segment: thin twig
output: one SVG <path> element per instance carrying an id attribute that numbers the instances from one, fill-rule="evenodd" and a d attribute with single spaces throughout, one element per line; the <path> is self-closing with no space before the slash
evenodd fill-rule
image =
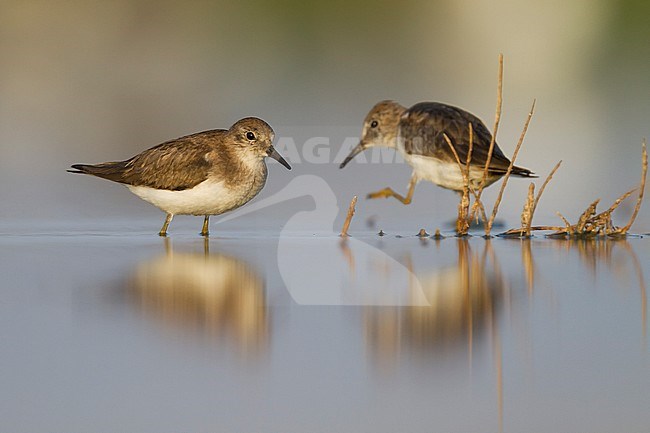
<path id="1" fill-rule="evenodd" d="M 526 133 L 534 112 L 536 101 L 534 99 L 532 105 L 525 123 L 523 129 L 504 178 L 498 195 L 493 208 L 492 213 L 485 227 L 485 235 L 490 236 L 492 226 L 497 214 L 499 206 L 503 196 L 504 191 L 511 173 L 519 151 L 523 143 Z"/>
<path id="2" fill-rule="evenodd" d="M 597 199 L 591 203 L 589 207 L 582 213 L 573 231 L 579 233 L 585 232 L 585 229 L 596 213 L 596 208 L 600 200 L 601 199 Z"/>
<path id="3" fill-rule="evenodd" d="M 447 143 L 451 150 L 455 158 L 459 168 L 463 177 L 464 184 L 464 188 L 468 186 L 468 179 L 467 174 L 463 168 L 463 166 L 461 162 L 458 154 L 453 144 L 446 133 L 443 133 L 443 137 Z"/>
<path id="4" fill-rule="evenodd" d="M 480 197 L 487 182 L 488 175 L 488 171 L 496 141 L 496 138 L 500 121 L 502 106 L 503 76 L 503 54 L 500 52 L 498 59 L 499 64 L 498 75 L 497 101 L 496 106 L 495 119 L 494 126 L 487 157 L 484 168 L 483 179 L 479 188 L 478 196 Z"/>
<path id="5" fill-rule="evenodd" d="M 530 184 L 528 195 L 521 217 L 521 226 L 525 229 L 522 235 L 529 236 L 531 235 L 531 228 L 534 215 L 537 206 L 543 192 L 552 177 L 559 167 L 562 161 L 559 161 L 547 177 L 536 196 L 534 196 L 534 183 Z"/>
<path id="6" fill-rule="evenodd" d="M 354 196 L 351 201 L 348 210 L 346 218 L 344 222 L 342 230 L 340 236 L 343 237 L 347 237 L 348 235 L 348 230 L 353 216 L 355 212 L 355 208 L 357 201 L 357 196 Z"/>
<path id="7" fill-rule="evenodd" d="M 565 230 L 565 227 L 557 226 L 531 226 L 529 229 L 531 231 L 549 231 L 551 230 L 556 231 Z M 519 228 L 514 228 L 500 234 L 499 236 L 508 236 L 515 235 L 522 236 L 528 230 L 526 227 L 521 227 Z"/>
<path id="8" fill-rule="evenodd" d="M 465 166 L 466 174 L 468 181 L 468 189 L 469 187 L 470 169 L 470 165 L 472 157 L 473 149 L 473 127 L 471 122 L 468 122 L 469 138 L 469 145 L 468 154 Z"/>
<path id="9" fill-rule="evenodd" d="M 616 199 L 614 203 L 605 211 L 593 216 L 589 221 L 594 227 L 597 232 L 605 231 L 605 234 L 614 236 L 622 234 L 618 228 L 614 227 L 611 217 L 612 214 L 617 207 L 635 191 L 636 188 L 625 193 Z"/>
<path id="10" fill-rule="evenodd" d="M 479 220 L 479 215 L 477 215 L 477 211 L 480 211 L 480 218 L 485 224 L 487 220 L 485 209 L 476 191 L 472 190 L 475 200 L 474 204 L 472 206 L 472 210 L 470 220 L 476 219 L 477 223 Z"/>
<path id="11" fill-rule="evenodd" d="M 473 141 L 474 137 L 473 130 L 473 126 L 471 122 L 468 122 L 469 136 L 469 146 L 468 155 L 465 168 L 467 175 L 467 187 L 472 193 L 475 199 L 472 208 L 468 221 L 472 221 L 476 218 L 477 223 L 479 219 L 479 215 L 478 211 L 480 211 L 480 216 L 485 224 L 487 220 L 485 209 L 482 203 L 480 198 L 480 194 L 469 185 L 470 173 L 470 164 L 473 152 Z"/>
<path id="12" fill-rule="evenodd" d="M 468 154 L 465 167 L 466 173 L 466 187 L 467 191 L 472 191 L 475 198 L 475 202 L 472 207 L 472 211 L 470 214 L 469 209 L 463 212 L 466 223 L 465 225 L 469 228 L 470 222 L 473 218 L 475 213 L 474 209 L 477 207 L 481 210 L 483 218 L 485 216 L 485 212 L 479 197 L 473 189 L 470 184 L 470 168 L 473 151 L 473 141 L 474 137 L 473 132 L 473 126 L 470 120 L 468 123 L 469 145 Z M 469 208 L 469 196 L 467 196 L 467 207 Z M 478 215 L 477 220 L 478 222 Z"/>
<path id="13" fill-rule="evenodd" d="M 559 211 L 555 213 L 562 219 L 565 224 L 568 233 L 569 229 L 570 231 L 571 226 L 570 222 L 569 222 Z"/>
<path id="14" fill-rule="evenodd" d="M 636 218 L 640 209 L 644 194 L 646 180 L 648 168 L 648 164 L 647 143 L 644 137 L 642 144 L 642 171 L 639 194 L 634 210 L 628 223 L 623 227 L 619 231 L 620 234 L 624 234 L 628 232 Z"/>
<path id="15" fill-rule="evenodd" d="M 464 186 L 463 195 L 465 198 L 465 190 L 471 192 L 474 197 L 475 201 L 472 207 L 471 217 L 465 218 L 466 225 L 469 226 L 469 222 L 473 219 L 477 209 L 480 211 L 480 215 L 484 222 L 487 221 L 485 210 L 477 191 L 471 188 L 469 174 L 470 176 L 470 164 L 473 148 L 473 128 L 471 123 L 469 123 L 469 143 L 468 158 L 465 165 L 465 169 L 463 171 L 463 166 L 458 154 L 453 144 L 447 135 L 443 132 L 443 137 L 449 146 L 454 155 L 463 179 Z M 470 197 L 468 197 L 463 200 L 468 201 Z"/>
<path id="16" fill-rule="evenodd" d="M 562 162 L 562 160 L 561 159 L 551 171 L 545 180 L 540 189 L 536 197 L 534 202 L 533 207 L 531 214 L 531 220 L 532 222 L 532 217 L 537 207 L 539 201 L 545 189 L 545 188 L 552 178 L 555 173 L 559 168 Z"/>
<path id="17" fill-rule="evenodd" d="M 603 216 L 608 215 L 609 215 L 619 206 L 621 202 L 628 198 L 636 189 L 635 187 L 634 189 L 630 190 L 623 194 L 615 200 L 615 201 L 606 211 L 602 212 L 594 217 L 593 219 L 597 220 L 598 219 Z"/>
<path id="18" fill-rule="evenodd" d="M 458 235 L 466 235 L 469 227 L 469 222 L 466 214 L 466 210 L 469 206 L 469 172 L 465 171 L 457 152 L 453 144 L 445 132 L 443 133 L 443 137 L 449 146 L 453 153 L 463 178 L 463 188 L 461 201 L 459 205 L 457 218 L 456 229 Z"/>
<path id="19" fill-rule="evenodd" d="M 524 233 L 526 236 L 530 236 L 530 229 L 532 218 L 533 209 L 535 198 L 534 191 L 535 193 L 535 185 L 532 181 L 529 185 L 527 199 L 524 206 L 521 217 L 521 224 L 524 229 L 525 227 Z"/>

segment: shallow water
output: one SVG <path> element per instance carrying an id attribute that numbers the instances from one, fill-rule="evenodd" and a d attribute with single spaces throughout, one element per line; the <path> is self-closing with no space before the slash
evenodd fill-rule
<path id="1" fill-rule="evenodd" d="M 3 348 L 0 384 L 2 431 L 62 431 L 71 432 L 120 431 L 159 432 L 196 431 L 304 432 L 309 431 L 444 431 L 448 432 L 523 431 L 643 432 L 650 423 L 650 354 L 648 349 L 647 288 L 650 243 L 647 237 L 616 241 L 513 240 L 472 238 L 420 239 L 405 233 L 403 237 L 362 234 L 344 241 L 331 234 L 221 231 L 208 241 L 179 229 L 166 240 L 144 230 L 125 231 L 119 224 L 102 228 L 0 229 L 0 338 Z"/>

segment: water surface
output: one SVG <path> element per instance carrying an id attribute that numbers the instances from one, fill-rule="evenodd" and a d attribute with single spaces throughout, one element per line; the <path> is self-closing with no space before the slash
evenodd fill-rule
<path id="1" fill-rule="evenodd" d="M 0 376 L 0 413 L 4 431 L 138 432 L 217 431 L 294 432 L 317 431 L 443 431 L 447 432 L 524 431 L 644 432 L 650 424 L 650 387 L 646 285 L 650 248 L 647 238 L 610 241 L 513 240 L 472 238 L 439 240 L 365 234 L 344 241 L 331 234 L 221 231 L 207 241 L 181 230 L 164 240 L 144 231 L 125 232 L 119 225 L 98 230 L 71 229 L 39 234 L 28 228 L 0 235 L 0 338 L 3 348 Z"/>

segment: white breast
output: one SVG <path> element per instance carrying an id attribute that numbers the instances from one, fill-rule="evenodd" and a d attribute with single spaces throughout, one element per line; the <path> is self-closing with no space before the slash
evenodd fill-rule
<path id="1" fill-rule="evenodd" d="M 464 187 L 464 182 L 462 173 L 457 162 L 445 162 L 432 157 L 410 154 L 406 153 L 403 145 L 403 141 L 398 134 L 397 143 L 397 148 L 401 153 L 408 164 L 411 165 L 418 180 L 427 180 L 441 187 L 457 191 L 462 191 Z M 483 179 L 483 169 L 470 168 L 470 182 L 473 188 L 477 188 Z M 500 178 L 500 176 L 489 176 L 487 180 L 486 186 L 488 186 Z"/>
<path id="2" fill-rule="evenodd" d="M 213 181 L 208 179 L 192 188 L 180 191 L 160 190 L 148 187 L 127 185 L 130 191 L 139 197 L 166 212 L 177 215 L 218 215 L 243 205 L 259 193 L 265 182 L 258 179 L 252 179 L 248 182 L 234 186 L 228 186 L 224 181 Z"/>

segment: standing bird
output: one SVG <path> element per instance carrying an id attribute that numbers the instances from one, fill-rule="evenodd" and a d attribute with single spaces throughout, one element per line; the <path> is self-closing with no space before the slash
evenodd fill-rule
<path id="1" fill-rule="evenodd" d="M 393 101 L 382 101 L 374 106 L 365 118 L 361 140 L 341 164 L 340 169 L 359 153 L 370 147 L 389 147 L 398 149 L 413 170 L 406 197 L 395 192 L 388 187 L 376 192 L 368 194 L 368 198 L 382 198 L 394 197 L 404 204 L 410 204 L 415 186 L 421 180 L 427 180 L 444 188 L 456 191 L 462 191 L 464 186 L 463 176 L 457 161 L 444 136 L 446 135 L 453 145 L 462 164 L 466 164 L 469 151 L 469 124 L 472 123 L 473 141 L 469 173 L 470 186 L 477 189 L 483 180 L 484 168 L 488 155 L 492 135 L 481 120 L 467 111 L 446 104 L 433 102 L 421 102 L 408 109 Z M 487 180 L 485 186 L 489 186 L 503 176 L 509 167 L 510 161 L 503 153 L 495 142 L 488 170 Z M 537 177 L 529 170 L 521 167 L 513 166 L 512 175 L 523 177 Z"/>
<path id="2" fill-rule="evenodd" d="M 87 174 L 124 184 L 134 194 L 164 211 L 168 215 L 158 235 L 166 236 L 168 227 L 174 215 L 205 215 L 201 236 L 208 236 L 209 216 L 221 214 L 244 205 L 258 194 L 265 184 L 268 172 L 264 158 L 268 156 L 276 160 L 290 170 L 290 166 L 272 145 L 274 133 L 270 125 L 258 118 L 248 117 L 238 121 L 227 130 L 221 129 L 204 131 L 159 144 L 125 161 L 109 162 L 94 165 L 74 164 L 68 172 Z"/>

